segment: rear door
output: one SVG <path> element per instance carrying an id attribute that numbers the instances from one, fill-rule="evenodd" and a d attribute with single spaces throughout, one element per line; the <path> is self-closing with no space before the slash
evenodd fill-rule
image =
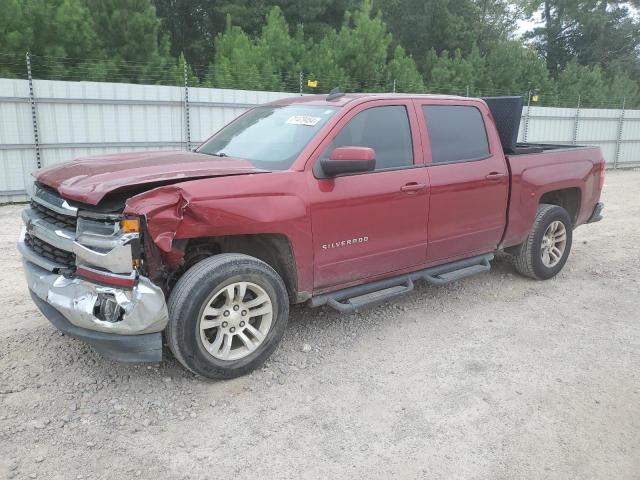
<path id="1" fill-rule="evenodd" d="M 398 99 L 391 101 L 370 101 L 354 107 L 337 124 L 309 162 L 314 168 L 307 167 L 314 250 L 314 287 L 319 290 L 338 285 L 361 282 L 369 278 L 421 265 L 426 261 L 426 234 L 428 210 L 428 182 L 423 160 L 415 108 L 411 100 Z M 373 148 L 376 153 L 376 171 L 329 178 L 318 178 L 319 160 L 330 155 L 333 149 L 342 146 L 363 146 Z"/>
<path id="2" fill-rule="evenodd" d="M 477 254 L 492 252 L 497 246 L 505 229 L 509 182 L 509 174 L 500 142 L 495 129 L 486 128 L 484 120 L 489 111 L 482 102 L 461 99 L 457 101 L 448 100 L 416 100 L 430 183 L 430 209 L 428 225 L 428 244 L 427 255 L 429 263 L 440 263 Z"/>

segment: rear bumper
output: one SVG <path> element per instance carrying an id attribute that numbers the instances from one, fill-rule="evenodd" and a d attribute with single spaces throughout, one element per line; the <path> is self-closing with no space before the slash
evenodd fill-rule
<path id="1" fill-rule="evenodd" d="M 122 335 L 98 332 L 75 326 L 61 313 L 43 300 L 30 289 L 31 297 L 43 315 L 61 332 L 90 344 L 94 349 L 107 358 L 120 362 L 142 363 L 147 362 L 160 362 L 162 358 L 162 337 L 160 332 L 137 335 Z"/>
<path id="2" fill-rule="evenodd" d="M 602 202 L 598 202 L 595 206 L 593 211 L 591 215 L 587 221 L 587 223 L 592 223 L 597 222 L 603 219 L 602 210 L 603 212 L 604 207 L 604 203 Z"/>

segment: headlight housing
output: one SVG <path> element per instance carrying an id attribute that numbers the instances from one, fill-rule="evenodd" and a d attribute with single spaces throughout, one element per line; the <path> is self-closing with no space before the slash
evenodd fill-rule
<path id="1" fill-rule="evenodd" d="M 78 215 L 75 246 L 76 261 L 78 266 L 98 267 L 114 273 L 126 273 L 131 272 L 142 264 L 141 257 L 140 235 L 141 221 L 139 217 L 129 216 L 124 217 L 117 214 L 105 214 L 81 211 Z"/>

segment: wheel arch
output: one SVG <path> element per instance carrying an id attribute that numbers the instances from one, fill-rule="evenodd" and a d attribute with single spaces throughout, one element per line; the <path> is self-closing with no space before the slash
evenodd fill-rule
<path id="1" fill-rule="evenodd" d="M 578 187 L 569 187 L 571 188 L 566 188 L 551 190 L 542 194 L 539 199 L 539 205 L 544 204 L 549 204 L 559 206 L 565 209 L 568 213 L 574 225 L 576 225 L 580 211 L 582 196 L 582 190 Z"/>
<path id="2" fill-rule="evenodd" d="M 273 268 L 283 280 L 291 303 L 299 303 L 308 299 L 310 295 L 305 292 L 300 292 L 298 288 L 297 268 L 292 243 L 286 235 L 278 233 L 263 233 L 259 234 L 251 234 L 196 238 L 188 240 L 184 248 L 184 263 L 181 274 L 197 262 L 213 255 L 225 253 L 239 253 L 251 256 L 264 262 Z"/>

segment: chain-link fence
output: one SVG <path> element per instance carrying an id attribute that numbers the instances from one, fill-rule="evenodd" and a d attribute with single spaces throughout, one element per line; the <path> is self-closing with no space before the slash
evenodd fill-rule
<path id="1" fill-rule="evenodd" d="M 21 201 L 31 171 L 80 156 L 159 149 L 188 149 L 200 143 L 247 108 L 290 95 L 326 92 L 339 83 L 302 72 L 272 76 L 273 83 L 258 83 L 255 76 L 243 79 L 236 70 L 236 80 L 248 85 L 246 90 L 196 86 L 192 65 L 169 66 L 164 69 L 127 63 L 128 71 L 116 69 L 97 72 L 83 66 L 74 71 L 78 81 L 69 81 L 69 70 L 56 77 L 51 67 L 58 64 L 51 59 L 27 55 L 21 59 L 23 69 L 20 75 L 18 58 L 11 58 L 13 79 L 0 79 L 0 202 Z M 579 96 L 572 100 L 558 97 L 555 101 L 541 102 L 534 89 L 526 92 L 480 91 L 431 85 L 426 93 L 442 93 L 470 96 L 523 95 L 525 103 L 519 136 L 520 141 L 531 142 L 598 145 L 610 167 L 640 167 L 640 110 L 626 109 L 624 98 L 600 105 L 583 102 Z M 354 89 L 393 92 L 412 91 L 395 78 L 386 83 L 354 85 Z M 264 85 L 278 87 L 278 91 L 265 91 Z M 111 81 L 87 81 L 97 77 Z"/>

